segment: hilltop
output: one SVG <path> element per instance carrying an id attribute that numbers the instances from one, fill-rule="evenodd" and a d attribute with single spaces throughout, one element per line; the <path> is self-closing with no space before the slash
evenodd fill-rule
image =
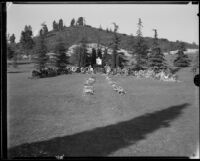
<path id="1" fill-rule="evenodd" d="M 68 48 L 74 44 L 78 44 L 83 37 L 86 36 L 88 44 L 89 43 L 97 43 L 107 47 L 109 47 L 113 37 L 114 33 L 111 31 L 106 30 L 93 27 L 86 25 L 87 26 L 82 26 L 64 27 L 63 30 L 59 31 L 49 31 L 47 34 L 46 44 L 49 51 L 53 51 L 54 48 L 58 39 L 62 38 L 63 41 L 67 49 Z M 119 48 L 131 51 L 129 50 L 134 50 L 134 44 L 136 41 L 136 36 L 129 35 L 121 33 L 117 33 L 120 38 L 120 44 Z M 179 42 L 180 41 L 173 42 L 163 38 L 160 38 L 159 40 L 158 38 L 159 44 L 163 52 L 168 52 L 173 50 L 177 50 Z M 149 48 L 151 48 L 153 42 L 153 38 L 151 37 L 144 37 L 145 40 Z M 194 44 L 186 43 L 185 41 L 186 48 L 193 49 L 198 49 L 199 47 L 198 45 Z M 34 40 L 37 41 L 37 37 L 34 37 Z"/>

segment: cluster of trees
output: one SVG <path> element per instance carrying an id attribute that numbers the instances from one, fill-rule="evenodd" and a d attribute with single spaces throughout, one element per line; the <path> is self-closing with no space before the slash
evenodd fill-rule
<path id="1" fill-rule="evenodd" d="M 33 36 L 32 29 L 30 25 L 28 26 L 26 25 L 24 29 L 21 33 L 20 42 L 18 43 L 15 42 L 15 36 L 13 33 L 10 37 L 8 34 L 7 43 L 7 57 L 9 60 L 13 60 L 13 66 L 17 67 L 17 60 L 19 56 L 23 54 L 24 55 L 28 55 L 33 53 L 33 49 L 35 45 L 35 44 L 32 37 Z"/>
<path id="2" fill-rule="evenodd" d="M 53 23 L 53 31 L 62 31 L 64 28 L 63 21 L 61 18 L 58 23 L 54 20 Z"/>
<path id="3" fill-rule="evenodd" d="M 113 37 L 109 45 L 103 50 L 98 46 L 98 49 L 92 49 L 92 53 L 87 52 L 87 38 L 85 33 L 80 43 L 81 44 L 75 51 L 73 55 L 69 58 L 66 54 L 67 49 L 64 44 L 62 39 L 58 40 L 54 51 L 56 54 L 56 66 L 59 68 L 64 68 L 70 62 L 76 64 L 80 67 L 84 67 L 89 65 L 96 66 L 96 58 L 99 57 L 102 59 L 102 65 L 104 66 L 107 64 L 112 66 L 112 68 L 122 67 L 124 63 L 128 62 L 124 58 L 123 53 L 118 53 L 120 42 L 120 37 L 118 33 L 119 26 L 115 23 L 113 23 L 114 27 L 114 31 L 106 29 L 109 32 L 113 32 Z M 14 34 L 8 37 L 7 46 L 8 46 L 7 55 L 8 59 L 13 59 L 16 63 L 18 53 L 22 53 L 26 55 L 29 55 L 34 53 L 37 54 L 37 58 L 36 63 L 38 68 L 44 68 L 48 62 L 48 58 L 46 54 L 48 52 L 47 48 L 46 41 L 48 30 L 47 24 L 43 23 L 41 29 L 39 33 L 38 41 L 33 41 L 33 36 L 32 29 L 30 25 L 25 27 L 21 34 L 20 42 L 17 45 L 15 42 L 15 36 Z M 136 40 L 133 45 L 134 52 L 132 53 L 136 60 L 136 63 L 134 64 L 134 68 L 139 70 L 148 68 L 159 69 L 166 69 L 167 65 L 162 51 L 158 42 L 158 34 L 156 29 L 154 29 L 154 39 L 152 47 L 149 49 L 142 34 L 142 21 L 139 17 L 138 25 L 137 23 L 138 28 L 136 34 Z M 180 42 L 179 49 L 177 55 L 177 57 L 174 61 L 174 66 L 181 67 L 185 67 L 189 66 L 190 62 L 188 55 L 184 54 L 185 48 L 185 43 Z M 77 21 L 73 18 L 71 21 L 71 26 L 85 26 L 85 21 L 83 17 L 79 17 Z M 59 31 L 64 29 L 62 18 L 61 20 L 60 18 L 59 23 L 53 22 L 53 30 Z M 108 47 L 112 48 L 113 53 L 110 56 L 108 53 Z M 98 40 L 98 45 L 100 42 L 100 40 Z"/>
<path id="4" fill-rule="evenodd" d="M 85 26 L 86 22 L 85 24 L 85 18 L 84 17 L 80 17 L 76 20 L 78 21 L 75 21 L 74 17 L 71 21 L 70 25 L 71 27 L 76 26 Z"/>
<path id="5" fill-rule="evenodd" d="M 37 53 L 36 62 L 36 68 L 39 70 L 43 69 L 44 67 L 48 66 L 49 62 L 49 57 L 47 55 L 48 49 L 47 51 L 46 40 L 45 42 L 47 35 L 44 31 L 44 25 L 43 27 L 40 31 L 39 40 L 36 45 L 37 46 L 36 49 Z M 65 68 L 69 62 L 69 58 L 66 54 L 67 49 L 66 48 L 64 44 L 62 39 L 60 38 L 59 38 L 55 47 L 54 52 L 56 53 L 55 64 L 53 65 L 59 69 L 65 69 Z"/>
<path id="6" fill-rule="evenodd" d="M 13 33 L 10 37 L 8 34 L 7 41 L 7 59 L 9 59 L 9 60 L 13 59 L 13 67 L 17 67 L 17 56 L 16 49 L 15 36 Z"/>
<path id="7" fill-rule="evenodd" d="M 134 45 L 135 52 L 133 54 L 135 55 L 136 59 L 136 63 L 135 68 L 139 70 L 142 69 L 151 68 L 155 70 L 160 70 L 169 68 L 168 67 L 165 58 L 165 57 L 159 45 L 158 41 L 158 37 L 157 30 L 153 28 L 154 32 L 153 46 L 149 50 L 145 41 L 142 35 L 142 31 L 141 30 L 143 26 L 142 27 L 142 22 L 140 18 L 139 17 L 138 25 L 138 29 L 136 35 L 137 35 L 135 47 Z M 184 53 L 185 49 L 185 45 L 182 41 L 180 44 L 180 46 L 177 55 L 178 55 L 176 59 L 174 61 L 174 66 L 179 67 L 186 67 L 190 65 L 190 61 L 187 55 L 185 54 Z"/>

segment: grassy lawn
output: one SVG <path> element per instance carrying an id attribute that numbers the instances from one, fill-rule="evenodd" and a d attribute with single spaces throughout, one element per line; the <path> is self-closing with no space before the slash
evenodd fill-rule
<path id="1" fill-rule="evenodd" d="M 96 82 L 94 85 L 95 91 L 95 95 L 89 96 L 83 96 L 83 84 L 90 75 L 84 74 L 74 74 L 33 80 L 28 78 L 33 67 L 33 64 L 19 65 L 18 69 L 9 68 L 7 76 L 7 84 L 8 106 L 7 110 L 8 126 L 8 145 L 10 156 L 54 156 L 58 155 L 71 156 L 172 156 L 189 156 L 196 151 L 199 132 L 199 103 L 198 99 L 199 95 L 198 88 L 194 86 L 192 74 L 188 68 L 179 71 L 179 78 L 182 82 L 178 83 L 172 82 L 162 82 L 157 80 L 137 79 L 131 76 L 127 77 L 120 77 L 114 76 L 113 79 L 127 91 L 126 95 L 122 96 L 113 91 L 103 75 L 99 74 L 95 74 Z"/>

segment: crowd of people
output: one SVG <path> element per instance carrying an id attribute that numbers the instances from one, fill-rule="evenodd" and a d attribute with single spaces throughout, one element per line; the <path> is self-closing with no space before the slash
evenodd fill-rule
<path id="1" fill-rule="evenodd" d="M 41 69 L 39 70 L 33 70 L 32 73 L 32 78 L 38 78 L 51 77 L 63 74 L 81 73 L 84 74 L 94 74 L 99 72 L 102 73 L 109 75 L 126 76 L 133 76 L 137 78 L 137 79 L 146 78 L 159 80 L 166 81 L 178 81 L 178 78 L 176 74 L 172 74 L 172 73 L 166 70 L 161 70 L 157 71 L 152 69 L 140 70 L 135 70 L 128 67 L 111 69 L 112 68 L 108 65 L 104 66 L 105 67 L 100 69 L 94 68 L 91 65 L 87 67 L 80 67 L 69 65 L 68 66 L 62 69 L 54 68 L 49 68 L 51 67 Z"/>

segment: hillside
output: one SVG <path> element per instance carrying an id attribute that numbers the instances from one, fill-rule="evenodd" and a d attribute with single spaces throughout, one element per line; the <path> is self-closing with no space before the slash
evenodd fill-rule
<path id="1" fill-rule="evenodd" d="M 112 40 L 114 33 L 109 31 L 103 30 L 89 26 L 76 26 L 72 27 L 66 27 L 61 31 L 52 31 L 48 32 L 47 37 L 47 47 L 49 51 L 52 51 L 54 48 L 58 39 L 62 38 L 67 48 L 75 44 L 79 43 L 83 36 L 86 35 L 88 43 L 98 43 L 100 44 L 108 47 Z M 129 35 L 120 33 L 118 35 L 120 38 L 120 48 L 128 50 L 133 50 L 134 43 L 136 42 L 136 38 L 137 37 Z M 178 41 L 174 42 L 172 42 L 166 39 L 159 39 L 159 44 L 161 48 L 164 52 L 167 52 L 173 50 L 177 50 L 177 47 L 179 43 Z M 153 38 L 149 37 L 144 37 L 145 40 L 149 48 L 150 48 L 153 42 Z M 186 48 L 195 49 L 199 48 L 199 46 L 198 45 L 186 43 Z M 34 40 L 37 41 L 37 37 L 34 37 Z"/>

